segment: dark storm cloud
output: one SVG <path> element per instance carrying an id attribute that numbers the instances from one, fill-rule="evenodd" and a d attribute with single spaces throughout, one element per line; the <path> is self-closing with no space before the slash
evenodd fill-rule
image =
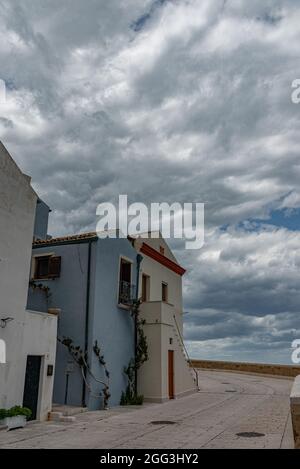
<path id="1" fill-rule="evenodd" d="M 191 351 L 198 356 L 231 356 L 240 352 L 246 357 L 259 358 L 259 351 L 268 361 L 281 360 L 278 349 L 288 350 L 288 342 L 300 328 L 295 316 L 299 310 L 299 233 L 260 224 L 255 229 L 235 228 L 244 220 L 267 219 L 271 211 L 300 207 L 299 175 L 299 107 L 291 103 L 291 82 L 299 76 L 300 7 L 292 0 L 240 1 L 206 0 L 157 1 L 149 0 L 113 0 L 109 1 L 55 0 L 34 1 L 0 0 L 0 77 L 7 82 L 7 100 L 0 108 L 0 137 L 24 171 L 32 175 L 35 188 L 52 208 L 51 231 L 58 234 L 94 229 L 96 204 L 105 201 L 115 201 L 120 193 L 127 193 L 130 201 L 206 202 L 206 247 L 197 254 L 182 250 L 182 243 L 172 243 L 178 258 L 189 269 L 185 282 L 186 332 Z"/>

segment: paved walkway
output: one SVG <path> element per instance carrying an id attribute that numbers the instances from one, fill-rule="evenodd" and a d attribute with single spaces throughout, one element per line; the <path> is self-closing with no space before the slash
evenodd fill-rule
<path id="1" fill-rule="evenodd" d="M 145 449 L 160 448 L 293 448 L 293 441 L 289 410 L 289 397 L 292 380 L 225 372 L 199 371 L 200 392 L 184 398 L 162 404 L 149 404 L 139 408 L 116 408 L 109 411 L 89 412 L 78 415 L 75 423 L 57 423 L 51 422 L 30 424 L 24 429 L 8 432 L 0 431 L 0 448 L 141 448 Z M 154 424 L 153 421 L 170 421 L 174 424 L 163 423 Z M 253 436 L 248 432 L 254 432 L 261 435 Z"/>

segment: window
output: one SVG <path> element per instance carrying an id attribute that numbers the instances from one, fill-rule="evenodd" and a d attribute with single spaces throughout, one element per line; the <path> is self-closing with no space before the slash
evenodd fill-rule
<path id="1" fill-rule="evenodd" d="M 160 246 L 160 254 L 164 255 L 165 254 L 165 250 L 163 246 Z"/>
<path id="2" fill-rule="evenodd" d="M 44 257 L 39 257 L 35 259 L 35 278 L 39 279 L 42 278 L 47 277 L 49 268 L 48 270 L 50 256 L 42 256 Z"/>
<path id="3" fill-rule="evenodd" d="M 119 304 L 129 305 L 132 301 L 133 296 L 131 280 L 131 262 L 128 261 L 124 259 L 121 259 L 120 268 L 119 292 Z"/>
<path id="4" fill-rule="evenodd" d="M 149 301 L 150 293 L 150 277 L 147 275 L 143 274 L 142 277 L 142 302 L 144 302 Z"/>
<path id="5" fill-rule="evenodd" d="M 34 279 L 51 279 L 60 277 L 61 265 L 61 257 L 55 256 L 43 256 L 35 258 L 35 264 Z"/>
<path id="6" fill-rule="evenodd" d="M 166 283 L 162 283 L 162 301 L 164 302 L 168 302 L 168 285 Z"/>

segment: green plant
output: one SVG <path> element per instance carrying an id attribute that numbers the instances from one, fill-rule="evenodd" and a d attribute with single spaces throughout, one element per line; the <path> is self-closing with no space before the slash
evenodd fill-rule
<path id="1" fill-rule="evenodd" d="M 0 421 L 5 419 L 7 416 L 7 410 L 5 409 L 0 409 Z"/>
<path id="2" fill-rule="evenodd" d="M 97 357 L 100 365 L 102 365 L 104 369 L 105 375 L 107 379 L 107 384 L 104 384 L 103 392 L 104 408 L 105 409 L 109 408 L 108 407 L 109 400 L 111 396 L 109 389 L 109 382 L 110 374 L 107 368 L 103 353 L 102 355 L 101 353 L 101 349 L 98 345 L 98 343 L 96 340 L 93 347 L 93 351 Z"/>
<path id="3" fill-rule="evenodd" d="M 72 339 L 68 337 L 63 337 L 62 339 L 58 338 L 57 340 L 68 349 L 68 351 L 77 365 L 81 367 L 81 368 L 85 366 L 85 362 L 87 361 L 87 353 L 82 350 L 80 346 L 75 346 Z"/>
<path id="4" fill-rule="evenodd" d="M 49 307 L 49 301 L 51 298 L 51 292 L 50 287 L 41 283 L 37 283 L 33 280 L 30 280 L 29 283 L 30 288 L 34 291 L 37 290 L 39 290 L 45 294 L 47 304 Z"/>
<path id="5" fill-rule="evenodd" d="M 136 394 L 135 389 L 135 375 L 142 365 L 144 363 L 148 360 L 148 346 L 146 336 L 144 332 L 143 325 L 145 324 L 145 320 L 141 320 L 139 315 L 140 311 L 140 307 L 141 301 L 137 300 L 133 302 L 131 314 L 134 319 L 136 325 L 137 331 L 137 342 L 136 346 L 135 357 L 131 359 L 127 367 L 124 368 L 124 372 L 128 380 L 128 384 L 125 392 L 122 392 L 121 398 L 120 405 L 139 405 L 143 404 L 144 396 Z"/>
<path id="6" fill-rule="evenodd" d="M 2 419 L 18 416 L 25 416 L 28 420 L 32 414 L 31 410 L 27 408 L 19 406 L 15 406 L 7 410 L 5 409 L 0 409 L 0 420 L 4 420 Z"/>
<path id="7" fill-rule="evenodd" d="M 144 400 L 144 396 L 142 395 L 135 395 L 131 390 L 129 385 L 128 385 L 125 392 L 123 391 L 121 396 L 120 405 L 124 406 L 129 405 L 142 405 Z"/>
<path id="8" fill-rule="evenodd" d="M 94 397 L 98 398 L 103 396 L 103 405 L 104 409 L 107 409 L 111 395 L 109 391 L 109 380 L 110 374 L 106 366 L 105 360 L 97 341 L 96 340 L 93 346 L 93 352 L 97 357 L 100 365 L 103 366 L 107 382 L 104 382 L 96 378 L 92 372 L 88 364 L 88 357 L 87 353 L 82 350 L 80 346 L 75 346 L 72 339 L 68 337 L 63 337 L 63 339 L 58 338 L 57 340 L 68 349 L 69 352 L 76 364 L 80 367 L 84 381 L 90 392 Z M 88 373 L 95 381 L 103 386 L 102 392 L 97 395 L 91 392 L 91 388 L 88 382 L 87 377 Z"/>
<path id="9" fill-rule="evenodd" d="M 133 302 L 132 313 L 132 317 L 136 320 L 137 334 L 138 338 L 137 343 L 135 361 L 135 366 L 137 370 L 142 366 L 142 364 L 148 360 L 148 346 L 146 336 L 144 332 L 144 328 L 143 327 L 146 321 L 140 319 L 140 308 L 141 300 L 137 300 Z"/>
<path id="10" fill-rule="evenodd" d="M 25 407 L 15 406 L 8 410 L 8 417 L 21 416 L 25 416 L 26 418 L 30 418 L 32 414 L 32 411 Z"/>

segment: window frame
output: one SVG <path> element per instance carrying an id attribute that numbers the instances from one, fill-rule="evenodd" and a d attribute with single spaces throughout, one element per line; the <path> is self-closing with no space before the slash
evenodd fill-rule
<path id="1" fill-rule="evenodd" d="M 168 283 L 163 281 L 162 280 L 161 287 L 161 301 L 165 303 L 168 303 L 169 296 L 168 287 Z M 166 293 L 164 296 L 164 287 L 165 289 L 165 293 Z M 164 298 L 165 296 L 165 300 Z"/>
<path id="2" fill-rule="evenodd" d="M 52 256 L 48 256 L 44 255 L 42 256 L 38 256 L 35 258 L 34 275 L 34 280 L 38 280 L 41 279 L 41 280 L 49 278 L 49 261 Z M 40 262 L 44 261 L 47 260 L 47 274 L 43 275 L 38 275 L 39 263 Z"/>
<path id="3" fill-rule="evenodd" d="M 44 253 L 40 253 L 33 255 L 31 260 L 30 279 L 33 281 L 44 280 L 54 280 L 61 277 L 61 262 L 62 256 L 60 256 L 53 252 L 46 252 Z M 37 275 L 37 267 L 38 269 L 37 262 L 43 258 L 48 258 L 48 266 L 51 258 L 60 258 L 60 272 L 58 276 L 51 275 L 49 272 L 49 267 L 47 275 L 42 275 L 44 276 Z"/>
<path id="4" fill-rule="evenodd" d="M 141 301 L 144 302 L 149 302 L 150 300 L 150 275 L 147 274 L 143 272 L 142 275 L 142 282 Z M 145 300 L 143 295 L 144 291 L 144 281 L 143 283 L 144 277 L 146 280 L 146 291 Z"/>
<path id="5" fill-rule="evenodd" d="M 55 253 L 53 252 L 47 252 L 43 253 L 38 253 L 33 255 L 31 260 L 30 279 L 33 280 L 40 280 L 36 277 L 35 272 L 36 274 L 36 259 L 42 257 L 50 257 L 55 255 Z"/>
<path id="6" fill-rule="evenodd" d="M 159 247 L 159 251 L 161 255 L 165 256 L 165 247 L 161 245 Z"/>

